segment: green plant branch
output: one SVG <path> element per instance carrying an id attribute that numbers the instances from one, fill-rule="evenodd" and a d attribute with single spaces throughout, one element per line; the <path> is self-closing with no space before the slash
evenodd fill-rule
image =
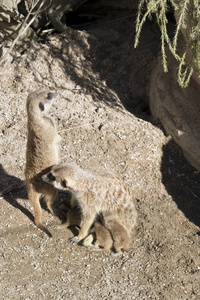
<path id="1" fill-rule="evenodd" d="M 136 22 L 136 31 L 135 42 L 134 46 L 137 47 L 139 43 L 139 39 L 141 34 L 142 28 L 147 19 L 151 19 L 153 15 L 155 16 L 159 27 L 161 32 L 161 46 L 162 62 L 164 71 L 167 72 L 167 59 L 165 47 L 168 45 L 169 49 L 179 64 L 178 69 L 178 77 L 177 81 L 181 87 L 187 87 L 189 83 L 194 70 L 198 77 L 200 74 L 200 8 L 199 1 L 197 0 L 140 0 L 138 8 L 138 12 Z M 178 12 L 178 18 L 175 32 L 172 41 L 170 39 L 168 33 L 167 27 L 168 19 L 167 20 L 168 4 L 170 1 L 174 9 L 174 10 Z M 180 32 L 183 27 L 185 29 L 186 39 L 186 47 L 183 54 L 181 55 L 177 53 L 177 49 L 178 39 Z M 186 62 L 186 56 L 188 52 L 189 54 L 190 60 Z"/>

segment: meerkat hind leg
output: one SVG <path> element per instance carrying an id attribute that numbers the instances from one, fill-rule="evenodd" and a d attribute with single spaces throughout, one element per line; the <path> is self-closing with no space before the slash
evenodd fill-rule
<path id="1" fill-rule="evenodd" d="M 52 235 L 48 229 L 42 224 L 42 220 L 41 215 L 42 217 L 42 211 L 40 203 L 40 198 L 41 194 L 36 192 L 35 191 L 33 188 L 29 187 L 28 190 L 28 197 L 34 210 L 35 215 L 34 218 L 35 225 L 44 232 L 50 237 L 52 237 Z"/>

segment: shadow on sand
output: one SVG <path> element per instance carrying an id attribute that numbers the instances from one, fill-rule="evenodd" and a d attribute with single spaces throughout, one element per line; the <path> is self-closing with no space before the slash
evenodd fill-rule
<path id="1" fill-rule="evenodd" d="M 3 167 L 1 163 L 0 165 L 0 196 L 11 205 L 15 208 L 19 210 L 30 219 L 30 221 L 34 223 L 34 217 L 32 213 L 26 208 L 20 204 L 17 200 L 19 199 L 23 199 L 28 201 L 28 197 L 26 189 L 25 182 L 19 178 L 16 177 L 8 174 Z M 70 207 L 70 202 L 71 194 L 66 192 L 59 192 L 58 197 L 57 201 L 56 199 L 54 206 L 59 208 L 61 204 L 63 208 L 61 212 L 57 217 L 63 222 L 67 220 L 64 217 Z M 41 197 L 41 201 L 40 199 L 42 209 L 49 211 L 48 210 L 45 201 L 44 197 Z M 74 228 L 70 228 L 73 233 L 77 232 Z"/>
<path id="2" fill-rule="evenodd" d="M 14 207 L 18 209 L 24 214 L 33 222 L 34 222 L 34 217 L 31 212 L 24 207 L 20 204 L 18 203 L 17 199 L 19 198 L 24 199 L 28 199 L 26 188 L 24 181 L 14 176 L 8 174 L 4 169 L 1 163 L 0 166 L 0 194 L 3 198 L 7 202 Z"/>
<path id="3" fill-rule="evenodd" d="M 161 167 L 162 177 L 162 181 L 167 191 L 172 197 L 176 203 L 178 207 L 184 214 L 188 219 L 200 228 L 200 176 L 199 172 L 190 165 L 185 158 L 181 150 L 173 140 L 172 140 L 163 147 L 163 154 Z"/>

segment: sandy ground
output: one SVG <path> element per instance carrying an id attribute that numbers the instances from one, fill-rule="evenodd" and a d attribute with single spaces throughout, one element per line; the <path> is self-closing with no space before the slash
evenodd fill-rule
<path id="1" fill-rule="evenodd" d="M 135 17 L 132 12 L 116 12 L 89 26 L 85 31 L 77 31 L 72 34 L 52 34 L 46 41 L 29 42 L 18 48 L 14 56 L 9 56 L 6 65 L 0 68 L 0 133 L 1 137 L 0 172 L 1 205 L 0 210 L 0 259 L 1 268 L 0 279 L 1 299 L 165 299 L 200 299 L 200 183 L 199 173 L 189 165 L 176 145 L 153 120 L 148 109 L 148 87 L 150 74 L 159 51 L 159 33 L 151 24 L 147 24 L 143 30 L 140 47 L 134 50 L 134 35 Z M 74 233 L 66 228 L 61 229 L 53 225 L 61 222 L 44 209 L 43 218 L 53 236 L 51 239 L 33 225 L 33 211 L 27 198 L 26 190 L 23 188 L 27 126 L 25 104 L 28 91 L 40 88 L 59 89 L 59 96 L 50 112 L 57 124 L 62 138 L 61 149 L 62 161 L 75 161 L 84 168 L 96 173 L 114 174 L 124 179 L 133 191 L 135 204 L 138 212 L 138 224 L 135 237 L 132 237 L 132 248 L 116 257 L 111 253 L 95 252 L 85 247 L 71 244 L 68 240 Z M 58 202 L 65 201 L 67 195 L 60 193 Z"/>

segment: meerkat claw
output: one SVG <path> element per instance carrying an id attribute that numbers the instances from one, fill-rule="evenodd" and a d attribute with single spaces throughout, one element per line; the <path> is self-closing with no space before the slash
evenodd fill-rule
<path id="1" fill-rule="evenodd" d="M 70 238 L 69 241 L 74 244 L 79 242 L 80 241 L 77 237 L 77 236 Z"/>

